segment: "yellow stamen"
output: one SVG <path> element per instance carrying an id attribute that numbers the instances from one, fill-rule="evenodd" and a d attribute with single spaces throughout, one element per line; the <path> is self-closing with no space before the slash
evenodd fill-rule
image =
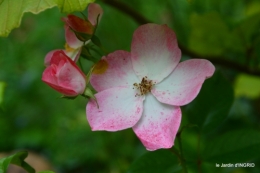
<path id="1" fill-rule="evenodd" d="M 135 96 L 141 96 L 146 94 L 150 92 L 151 92 L 151 90 L 153 86 L 155 83 L 152 82 L 152 80 L 148 80 L 147 76 L 145 76 L 144 78 L 143 76 L 141 83 L 137 84 L 138 83 L 134 83 L 133 86 L 136 87 L 137 90 L 139 90 L 139 94 L 138 92 Z"/>

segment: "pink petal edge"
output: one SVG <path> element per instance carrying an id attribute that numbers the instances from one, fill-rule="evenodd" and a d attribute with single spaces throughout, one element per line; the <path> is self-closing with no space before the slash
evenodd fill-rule
<path id="1" fill-rule="evenodd" d="M 103 10 L 99 4 L 94 3 L 90 3 L 88 7 L 88 19 L 93 26 L 95 26 L 97 23 L 97 17 L 98 19 L 98 23 L 99 23 L 101 19 L 103 14 Z"/>
<path id="2" fill-rule="evenodd" d="M 146 149 L 151 151 L 156 150 L 162 148 L 170 148 L 174 145 L 174 140 L 179 128 L 181 120 L 181 111 L 180 107 L 173 106 L 164 104 L 159 102 L 151 94 L 146 96 L 146 99 L 144 103 L 144 109 L 142 117 L 138 122 L 133 128 L 134 131 L 143 144 L 146 148 Z"/>
<path id="3" fill-rule="evenodd" d="M 168 77 L 154 87 L 151 92 L 160 102 L 172 105 L 179 106 L 185 105 L 191 102 L 198 94 L 205 80 L 213 75 L 215 68 L 212 63 L 207 60 L 201 59 L 192 59 L 180 63 Z"/>
<path id="4" fill-rule="evenodd" d="M 133 65 L 133 68 L 140 80 L 145 76 L 146 76 L 151 80 L 158 83 L 170 74 L 177 65 L 180 60 L 181 56 L 181 52 L 178 46 L 176 36 L 174 32 L 166 25 L 149 24 L 145 24 L 136 29 L 133 35 L 133 38 L 131 46 L 131 57 Z"/>

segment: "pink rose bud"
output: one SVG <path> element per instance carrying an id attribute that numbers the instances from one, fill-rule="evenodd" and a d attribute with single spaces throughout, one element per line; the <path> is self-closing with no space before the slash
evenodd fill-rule
<path id="1" fill-rule="evenodd" d="M 101 18 L 103 14 L 103 10 L 99 4 L 94 3 L 90 3 L 88 6 L 88 19 L 83 19 L 71 14 L 64 18 L 61 19 L 65 22 L 65 23 L 75 34 L 77 38 L 81 41 L 85 42 L 92 38 L 92 34 L 93 36 L 97 26 L 97 25 L 101 19 Z"/>
<path id="2" fill-rule="evenodd" d="M 95 27 L 87 20 L 82 19 L 74 15 L 69 14 L 66 18 L 63 18 L 63 20 L 74 32 L 79 40 L 84 41 L 86 41 L 90 39 L 93 34 L 95 30 Z"/>
<path id="3" fill-rule="evenodd" d="M 42 81 L 57 91 L 65 95 L 66 96 L 72 96 L 70 97 L 76 96 L 83 93 L 85 89 L 86 85 L 86 79 L 84 74 L 79 68 L 74 61 L 72 61 L 62 50 L 58 50 L 53 53 L 51 58 L 50 60 L 50 64 L 44 71 L 42 77 Z"/>

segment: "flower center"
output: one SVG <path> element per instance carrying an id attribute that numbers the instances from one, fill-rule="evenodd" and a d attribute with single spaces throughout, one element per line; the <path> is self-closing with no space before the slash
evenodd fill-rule
<path id="1" fill-rule="evenodd" d="M 139 93 L 136 94 L 135 97 L 138 96 L 142 96 L 150 92 L 151 92 L 151 90 L 153 86 L 155 83 L 156 82 L 152 82 L 154 81 L 148 79 L 146 75 L 144 78 L 143 76 L 141 83 L 138 84 L 136 83 L 133 84 L 134 88 L 132 89 L 137 88 L 135 89 L 139 90 Z"/>

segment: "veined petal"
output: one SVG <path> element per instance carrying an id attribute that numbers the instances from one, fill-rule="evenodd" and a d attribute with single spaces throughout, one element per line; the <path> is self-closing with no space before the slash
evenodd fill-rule
<path id="1" fill-rule="evenodd" d="M 170 148 L 173 146 L 174 140 L 180 125 L 181 119 L 181 111 L 179 107 L 168 105 L 158 102 L 154 96 L 148 93 L 144 102 L 144 107 L 143 114 L 141 118 L 138 122 L 133 128 L 134 131 L 143 144 L 147 150 L 154 150 L 162 148 Z"/>
<path id="2" fill-rule="evenodd" d="M 134 126 L 140 118 L 142 114 L 143 110 L 143 103 L 144 97 L 135 97 L 135 91 L 130 87 L 118 87 L 109 89 L 100 92 L 95 95 L 98 103 L 98 107 L 96 103 L 93 99 L 88 102 L 86 110 L 87 114 L 87 118 L 92 130 L 99 130 L 116 131 L 128 128 Z"/>
<path id="3" fill-rule="evenodd" d="M 90 82 L 92 85 L 98 92 L 107 89 L 115 87 L 123 87 L 130 86 L 132 87 L 134 83 L 139 83 L 139 81 L 133 70 L 130 55 L 130 53 L 125 51 L 120 50 L 112 53 L 107 56 L 102 58 L 99 63 L 96 64 L 92 74 L 91 77 Z"/>
<path id="4" fill-rule="evenodd" d="M 151 92 L 160 102 L 168 104 L 177 106 L 181 106 L 187 104 L 193 100 L 198 94 L 205 79 L 212 76 L 215 70 L 215 68 L 212 63 L 207 60 L 199 59 L 192 59 L 179 63 L 178 65 L 170 75 L 160 83 L 154 86 Z"/>
<path id="5" fill-rule="evenodd" d="M 140 80 L 145 76 L 146 76 L 151 80 L 155 82 L 159 82 L 169 75 L 177 65 L 180 60 L 181 56 L 181 52 L 177 45 L 177 41 L 175 33 L 166 25 L 148 24 L 139 27 L 134 33 L 131 48 L 131 57 L 134 69 Z"/>
<path id="6" fill-rule="evenodd" d="M 90 3 L 88 7 L 88 19 L 91 23 L 91 24 L 95 26 L 97 23 L 97 18 L 99 23 L 99 21 L 100 21 L 103 14 L 103 10 L 99 4 L 94 3 Z"/>

